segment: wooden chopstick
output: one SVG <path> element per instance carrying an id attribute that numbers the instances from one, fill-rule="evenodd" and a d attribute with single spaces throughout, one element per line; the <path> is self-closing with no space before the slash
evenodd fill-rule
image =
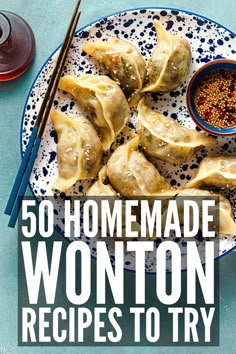
<path id="1" fill-rule="evenodd" d="M 11 215 L 8 225 L 10 227 L 14 227 L 18 216 L 21 205 L 29 179 L 39 148 L 49 114 L 59 82 L 71 44 L 81 12 L 78 12 L 81 0 L 79 0 L 76 5 L 63 43 L 54 69 L 49 83 L 41 106 L 28 144 L 26 149 L 9 197 L 4 214 Z"/>

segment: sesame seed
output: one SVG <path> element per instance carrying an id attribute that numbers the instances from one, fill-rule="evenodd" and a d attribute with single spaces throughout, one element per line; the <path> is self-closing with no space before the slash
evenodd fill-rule
<path id="1" fill-rule="evenodd" d="M 194 93 L 194 102 L 196 110 L 200 117 L 207 123 L 217 128 L 227 128 L 232 127 L 236 125 L 236 74 L 233 70 L 219 69 L 210 72 L 205 75 L 201 80 L 198 85 Z"/>

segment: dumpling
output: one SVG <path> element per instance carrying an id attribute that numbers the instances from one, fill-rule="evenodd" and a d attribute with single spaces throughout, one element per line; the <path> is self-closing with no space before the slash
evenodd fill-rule
<path id="1" fill-rule="evenodd" d="M 99 135 L 101 138 L 102 144 L 105 151 L 109 149 L 112 143 L 114 142 L 117 135 L 124 127 L 130 116 L 130 111 L 128 103 L 119 85 L 108 77 L 103 75 L 84 74 L 77 78 L 71 75 L 67 75 L 61 78 L 59 84 L 59 88 L 70 93 L 76 100 L 86 108 L 90 109 L 93 114 L 93 118 Z"/>
<path id="2" fill-rule="evenodd" d="M 216 197 L 216 205 L 212 208 L 210 212 L 215 215 L 216 221 L 219 216 L 219 233 L 221 234 L 236 235 L 236 224 L 232 217 L 232 209 L 229 200 L 223 196 L 219 194 L 210 192 L 205 190 L 201 190 L 196 188 L 189 188 L 183 190 L 178 194 L 177 199 L 183 198 L 182 200 L 187 197 L 193 197 L 193 200 L 197 200 L 198 197 L 200 201 L 205 197 L 212 197 L 212 198 Z M 180 222 L 183 223 L 183 215 L 180 208 L 178 208 L 180 218 Z M 181 200 L 178 204 L 178 206 L 181 206 Z M 200 216 L 201 219 L 201 213 Z M 212 226 L 214 225 L 209 225 Z"/>
<path id="3" fill-rule="evenodd" d="M 58 137 L 57 152 L 57 157 L 59 169 L 59 176 L 56 182 L 54 183 L 53 188 L 63 192 L 70 188 L 76 181 L 83 179 L 88 179 L 96 176 L 101 168 L 102 154 L 102 144 L 92 124 L 84 117 L 80 117 L 70 118 L 60 111 L 52 110 L 50 114 L 51 120 Z"/>
<path id="4" fill-rule="evenodd" d="M 118 81 L 126 95 L 128 97 L 141 90 L 143 82 L 145 76 L 146 68 L 145 62 L 138 50 L 133 44 L 128 41 L 117 38 L 112 38 L 105 41 L 88 42 L 84 45 L 82 49 L 87 53 L 103 64 L 109 73 L 109 74 L 114 80 Z"/>
<path id="5" fill-rule="evenodd" d="M 147 68 L 147 82 L 142 91 L 145 92 L 156 92 L 165 93 L 174 90 L 184 82 L 190 70 L 191 58 L 191 51 L 190 46 L 187 40 L 183 38 L 180 38 L 167 32 L 163 25 L 156 19 L 154 19 L 154 24 L 157 36 L 157 45 L 150 60 L 149 60 Z"/>
<path id="6" fill-rule="evenodd" d="M 138 125 L 137 130 L 140 140 L 140 142 L 147 154 L 169 163 L 176 164 L 180 164 L 188 161 L 197 150 L 204 146 L 212 145 L 216 140 L 192 129 L 181 126 L 178 122 L 171 118 L 168 118 L 160 113 L 149 108 L 146 104 L 143 98 L 138 105 Z"/>
<path id="7" fill-rule="evenodd" d="M 120 195 L 115 191 L 109 183 L 107 175 L 107 167 L 105 166 L 100 170 L 99 175 L 99 179 L 95 182 L 93 184 L 86 193 L 87 198 L 93 197 L 92 198 L 94 197 L 99 206 L 102 199 L 98 197 L 103 197 L 103 199 L 107 197 L 109 204 L 111 210 L 113 210 L 115 201 L 119 199 Z M 127 240 L 125 232 L 126 231 L 125 227 L 126 223 L 125 204 L 124 200 L 123 202 L 122 200 L 122 207 L 121 211 L 122 219 L 122 237 L 118 237 L 117 234 L 117 230 L 115 226 L 115 231 L 113 237 L 114 241 L 125 241 Z M 132 230 L 140 233 L 141 229 L 141 225 L 136 221 L 132 223 Z M 99 215 L 99 225 L 101 225 L 101 219 Z M 136 209 L 136 211 L 136 216 L 138 213 Z M 130 241 L 133 238 L 129 238 Z"/>
<path id="8" fill-rule="evenodd" d="M 107 165 L 107 174 L 111 184 L 121 195 L 125 197 L 158 195 L 173 195 L 177 194 L 176 189 L 172 188 L 164 178 L 160 175 L 158 171 L 145 157 L 141 152 L 137 151 L 139 142 L 139 138 L 137 136 L 125 144 L 116 149 L 109 159 Z"/>
<path id="9" fill-rule="evenodd" d="M 117 196 L 117 193 L 108 182 L 107 179 L 107 167 L 105 166 L 100 170 L 99 175 L 99 179 L 95 182 L 92 185 L 86 193 L 87 196 L 110 196 L 114 197 Z"/>
<path id="10" fill-rule="evenodd" d="M 199 166 L 196 176 L 192 180 L 187 183 L 185 187 L 190 188 L 203 187 L 208 186 L 220 188 L 236 188 L 236 156 L 225 156 L 221 155 L 214 157 L 207 157 L 202 160 Z"/>

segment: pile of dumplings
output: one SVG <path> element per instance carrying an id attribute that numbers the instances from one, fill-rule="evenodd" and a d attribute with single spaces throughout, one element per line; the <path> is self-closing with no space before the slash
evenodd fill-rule
<path id="1" fill-rule="evenodd" d="M 190 70 L 191 58 L 191 49 L 187 40 L 168 33 L 161 23 L 155 19 L 154 24 L 157 36 L 157 45 L 153 52 L 152 56 L 146 64 L 143 58 L 136 47 L 128 41 L 117 38 L 112 38 L 105 41 L 87 42 L 83 47 L 84 52 L 103 64 L 109 76 L 103 75 L 84 74 L 77 77 L 69 75 L 63 76 L 60 80 L 58 88 L 71 94 L 76 101 L 89 111 L 90 119 L 86 117 L 70 117 L 58 110 L 52 110 L 50 115 L 53 126 L 58 135 L 57 154 L 59 176 L 52 188 L 65 192 L 79 180 L 98 178 L 87 191 L 87 196 L 112 196 L 129 198 L 140 196 L 154 197 L 161 196 L 175 197 L 184 195 L 205 196 L 218 194 L 207 189 L 236 188 L 236 157 L 227 156 L 207 157 L 201 163 L 195 177 L 185 185 L 184 190 L 173 188 L 146 157 L 145 155 L 173 164 L 182 164 L 188 161 L 198 149 L 215 144 L 215 139 L 193 129 L 189 129 L 180 125 L 177 121 L 162 114 L 150 108 L 142 94 L 149 92 L 165 93 L 174 90 L 184 82 Z M 137 133 L 127 143 L 120 146 L 112 153 L 106 165 L 102 166 L 103 153 L 108 151 L 118 135 L 126 125 L 130 118 L 130 105 L 137 105 L 138 115 Z M 236 225 L 233 220 L 230 202 L 221 195 L 219 200 L 220 220 L 220 233 L 229 234 L 236 234 Z"/>

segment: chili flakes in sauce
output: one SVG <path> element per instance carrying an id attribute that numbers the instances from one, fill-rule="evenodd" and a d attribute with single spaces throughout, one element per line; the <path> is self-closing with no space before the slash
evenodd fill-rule
<path id="1" fill-rule="evenodd" d="M 197 87 L 194 94 L 194 102 L 196 110 L 200 117 L 208 124 L 217 128 L 227 128 L 232 127 L 236 125 L 236 72 L 232 70 L 228 69 L 218 69 L 208 73 L 202 78 Z"/>

